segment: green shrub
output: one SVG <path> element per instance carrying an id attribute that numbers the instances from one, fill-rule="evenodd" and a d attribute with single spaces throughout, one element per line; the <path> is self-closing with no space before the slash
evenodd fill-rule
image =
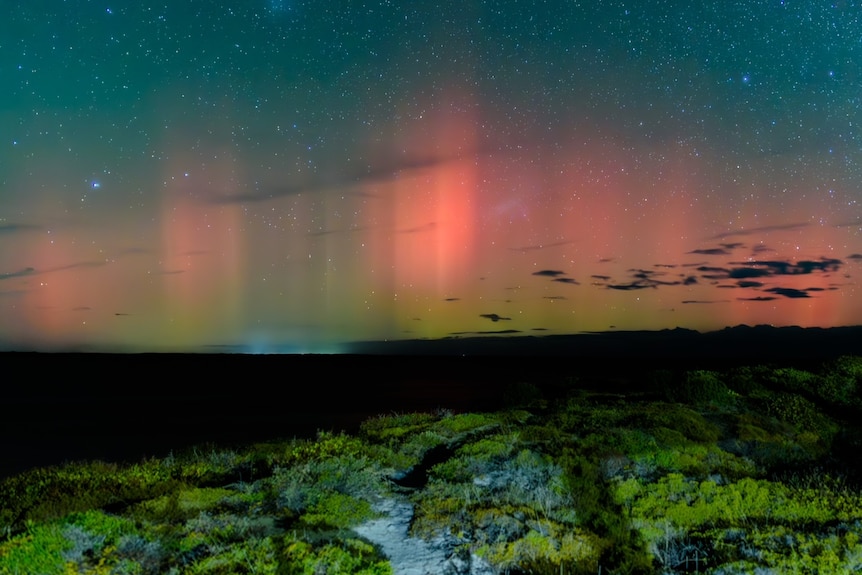
<path id="1" fill-rule="evenodd" d="M 434 427 L 442 433 L 449 435 L 459 435 L 466 432 L 491 425 L 495 425 L 499 423 L 498 419 L 494 414 L 478 413 L 474 413 L 464 413 L 443 417 Z"/>
<path id="2" fill-rule="evenodd" d="M 192 563 L 183 570 L 184 575 L 233 575 L 245 573 L 260 575 L 277 575 L 279 566 L 276 547 L 269 538 L 254 538 L 247 540 L 239 541 L 228 547 L 219 548 L 217 552 Z"/>
<path id="3" fill-rule="evenodd" d="M 791 425 L 798 430 L 812 432 L 824 443 L 824 447 L 827 447 L 839 429 L 836 423 L 818 410 L 815 404 L 800 395 L 789 393 L 775 392 L 770 395 L 766 402 L 766 410 L 767 414 Z"/>
<path id="4" fill-rule="evenodd" d="M 824 370 L 828 373 L 837 373 L 855 381 L 858 385 L 862 380 L 862 356 L 842 356 L 828 363 L 824 366 Z"/>
<path id="5" fill-rule="evenodd" d="M 310 507 L 306 513 L 302 515 L 301 520 L 303 524 L 316 527 L 350 528 L 376 516 L 368 501 L 339 493 L 329 493 L 324 495 Z"/>
<path id="6" fill-rule="evenodd" d="M 364 457 L 366 446 L 362 440 L 356 437 L 348 435 L 343 432 L 337 434 L 325 431 L 319 431 L 316 440 L 298 442 L 288 448 L 286 463 L 303 463 L 311 461 L 321 461 L 333 458 L 342 458 L 346 459 Z"/>
<path id="7" fill-rule="evenodd" d="M 860 389 L 862 389 L 862 356 L 842 356 L 826 364 L 821 371 L 822 375 L 818 390 L 818 396 L 830 403 L 843 406 L 860 407 Z"/>
<path id="8" fill-rule="evenodd" d="M 510 541 L 486 544 L 478 548 L 477 555 L 483 558 L 493 567 L 502 572 L 515 571 L 529 573 L 549 573 L 592 574 L 597 573 L 604 542 L 593 533 L 579 529 L 566 528 L 554 523 L 545 522 L 537 525 L 520 538 Z"/>
<path id="9" fill-rule="evenodd" d="M 121 559 L 117 552 L 117 547 L 130 537 L 137 536 L 134 523 L 126 519 L 94 510 L 71 514 L 60 521 L 52 521 L 40 525 L 30 522 L 25 532 L 0 544 L 0 575 L 58 574 L 66 572 L 79 572 L 108 573 L 109 568 Z"/>
<path id="10" fill-rule="evenodd" d="M 302 575 L 316 575 L 330 573 L 348 573 L 358 575 L 392 575 L 392 568 L 388 561 L 380 556 L 374 547 L 358 539 L 348 539 L 341 542 L 329 542 L 316 547 L 306 542 L 296 540 L 291 537 L 285 537 L 283 553 L 285 573 Z"/>
<path id="11" fill-rule="evenodd" d="M 734 395 L 723 381 L 719 373 L 706 370 L 692 370 L 684 373 L 682 377 L 665 385 L 663 392 L 668 401 L 696 406 L 711 404 L 725 405 L 734 401 Z"/>
<path id="12" fill-rule="evenodd" d="M 0 544 L 0 575 L 24 575 L 37 574 L 49 575 L 61 573 L 65 562 L 63 554 L 74 546 L 64 535 L 62 526 L 55 523 L 42 525 L 31 524 L 24 533 L 8 540 Z"/>
<path id="13" fill-rule="evenodd" d="M 782 367 L 773 369 L 770 375 L 770 380 L 778 390 L 779 389 L 816 396 L 817 395 L 821 377 L 811 372 L 791 367 Z"/>
<path id="14" fill-rule="evenodd" d="M 274 508 L 284 513 L 290 518 L 295 518 L 312 509 L 322 500 L 334 493 L 365 499 L 379 495 L 383 492 L 384 486 L 379 468 L 376 463 L 360 458 L 333 457 L 329 459 L 315 460 L 287 468 L 277 468 L 272 477 L 261 481 L 268 491 L 274 494 Z"/>
<path id="15" fill-rule="evenodd" d="M 438 419 L 434 414 L 421 412 L 390 415 L 381 415 L 367 419 L 360 426 L 360 434 L 370 441 L 385 442 L 392 440 L 400 440 L 403 436 L 411 435 L 426 429 Z"/>
<path id="16" fill-rule="evenodd" d="M 153 462 L 124 467 L 116 464 L 96 461 L 87 463 L 73 463 L 59 467 L 36 468 L 6 479 L 0 485 L 0 526 L 11 532 L 20 530 L 26 520 L 45 522 L 63 517 L 70 513 L 102 507 L 113 504 L 125 504 L 150 498 L 176 489 L 180 482 L 172 478 L 170 471 Z"/>
<path id="17" fill-rule="evenodd" d="M 763 366 L 738 366 L 727 371 L 724 380 L 727 386 L 733 391 L 742 396 L 753 397 L 761 396 L 767 393 L 767 388 L 763 385 L 768 379 L 768 375 L 770 368 Z"/>
<path id="18" fill-rule="evenodd" d="M 665 434 L 665 440 L 670 443 L 674 443 L 666 430 L 671 430 L 677 432 L 677 442 L 692 441 L 702 443 L 713 443 L 717 441 L 720 435 L 718 427 L 709 421 L 701 414 L 685 404 L 656 402 L 645 405 L 633 407 L 625 420 L 625 428 L 639 430 L 649 434 Z"/>
<path id="19" fill-rule="evenodd" d="M 181 518 L 191 517 L 204 510 L 209 510 L 215 507 L 227 498 L 234 496 L 235 492 L 224 488 L 201 488 L 192 487 L 176 490 L 170 494 L 139 503 L 135 508 L 134 514 L 142 516 L 154 521 L 174 521 Z"/>

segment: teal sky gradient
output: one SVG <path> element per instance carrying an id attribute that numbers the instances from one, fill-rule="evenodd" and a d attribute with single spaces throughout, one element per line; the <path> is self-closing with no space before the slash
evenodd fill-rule
<path id="1" fill-rule="evenodd" d="M 862 323 L 862 211 L 859 125 L 862 100 L 862 13 L 857 2 L 737 1 L 704 5 L 686 2 L 450 2 L 434 3 L 241 0 L 233 2 L 36 1 L 13 2 L 0 26 L 0 306 L 0 349 L 339 351 L 339 343 L 360 340 L 449 337 L 494 332 L 537 335 L 616 329 L 716 329 L 741 323 L 829 327 Z"/>

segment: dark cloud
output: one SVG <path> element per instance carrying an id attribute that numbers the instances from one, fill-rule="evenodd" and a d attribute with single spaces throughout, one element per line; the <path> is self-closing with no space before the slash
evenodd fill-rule
<path id="1" fill-rule="evenodd" d="M 117 253 L 117 257 L 121 257 L 127 255 L 144 255 L 152 253 L 152 250 L 146 248 L 138 247 L 132 247 L 121 250 Z"/>
<path id="2" fill-rule="evenodd" d="M 849 255 L 848 255 L 846 259 L 857 260 L 862 260 L 862 254 L 858 253 L 854 253 Z"/>
<path id="3" fill-rule="evenodd" d="M 802 229 L 810 225 L 804 221 L 799 223 L 782 224 L 770 226 L 763 226 L 754 228 L 734 230 L 729 230 L 711 237 L 708 239 L 722 239 L 729 236 L 744 236 L 777 231 L 792 231 Z"/>
<path id="4" fill-rule="evenodd" d="M 744 280 L 752 278 L 760 278 L 772 276 L 810 274 L 816 272 L 834 272 L 839 270 L 843 262 L 837 259 L 829 258 L 822 258 L 816 261 L 804 260 L 794 263 L 789 261 L 771 260 L 756 260 L 740 262 L 730 262 L 730 265 L 742 267 L 727 268 L 708 266 L 701 266 L 696 269 L 701 272 L 703 278 L 714 280 L 731 279 Z"/>
<path id="5" fill-rule="evenodd" d="M 808 274 L 816 272 L 833 272 L 838 271 L 843 263 L 841 260 L 830 258 L 823 258 L 815 261 L 807 260 L 801 260 L 794 264 L 788 261 L 764 260 L 756 260 L 749 262 L 730 262 L 730 265 L 741 265 L 746 267 L 731 271 L 731 274 L 738 273 L 743 273 L 739 270 L 750 269 L 763 270 L 767 272 L 765 275 L 793 275 Z M 756 276 L 732 275 L 731 277 L 739 278 L 746 277 L 754 277 Z"/>
<path id="6" fill-rule="evenodd" d="M 729 270 L 727 278 L 732 279 L 741 279 L 763 277 L 774 275 L 773 271 L 767 268 L 744 267 L 742 268 L 736 268 Z"/>
<path id="7" fill-rule="evenodd" d="M 224 195 L 212 194 L 211 202 L 219 204 L 237 204 L 263 202 L 283 197 L 293 196 L 305 193 L 319 193 L 330 189 L 350 187 L 357 188 L 366 185 L 390 181 L 414 171 L 433 168 L 472 155 L 477 155 L 475 151 L 470 154 L 423 158 L 399 158 L 373 166 L 354 167 L 350 169 L 329 171 L 326 175 L 318 175 L 307 181 L 292 183 L 253 184 L 247 192 Z"/>
<path id="8" fill-rule="evenodd" d="M 21 270 L 15 272 L 11 272 L 5 273 L 0 274 L 0 280 L 13 279 L 11 278 L 23 277 L 36 274 L 36 270 L 32 267 L 28 267 Z"/>
<path id="9" fill-rule="evenodd" d="M 761 278 L 831 272 L 839 270 L 843 262 L 837 259 L 824 257 L 817 260 L 801 260 L 797 262 L 777 260 L 759 260 L 730 262 L 730 267 L 699 265 L 696 269 L 700 275 L 678 276 L 682 279 L 663 279 L 667 272 L 635 268 L 629 269 L 630 281 L 612 281 L 610 276 L 600 275 L 590 276 L 595 280 L 594 285 L 617 291 L 634 291 L 665 286 L 682 285 L 687 286 L 697 284 L 700 278 L 709 280 L 719 288 L 728 289 L 762 289 L 765 285 Z M 773 299 L 777 296 L 788 298 L 810 298 L 812 289 L 802 290 L 790 288 L 774 287 L 763 291 L 774 293 Z M 717 254 L 725 249 L 742 247 L 743 243 L 727 243 L 713 253 Z M 682 303 L 707 303 L 713 300 L 687 300 Z M 698 253 L 702 255 L 710 250 L 699 250 L 689 253 Z M 735 283 L 718 283 L 723 280 L 736 280 Z"/>
<path id="10" fill-rule="evenodd" d="M 0 236 L 5 235 L 9 235 L 17 233 L 21 233 L 38 231 L 42 229 L 40 226 L 28 224 L 0 224 Z"/>
<path id="11" fill-rule="evenodd" d="M 444 301 L 449 302 L 461 301 L 459 300 L 462 298 L 454 297 L 448 297 L 450 298 L 445 298 Z"/>
<path id="12" fill-rule="evenodd" d="M 63 271 L 72 269 L 89 268 L 98 268 L 107 265 L 107 261 L 83 261 L 56 267 L 45 270 L 41 273 L 47 273 L 59 271 Z"/>
<path id="13" fill-rule="evenodd" d="M 555 278 L 559 276 L 565 275 L 566 272 L 558 270 L 540 270 L 531 274 L 537 276 L 550 277 Z"/>
<path id="14" fill-rule="evenodd" d="M 107 265 L 107 261 L 82 261 L 46 269 L 38 270 L 32 267 L 28 267 L 18 271 L 0 274 L 0 280 L 4 280 L 9 279 L 34 275 L 38 275 L 74 269 L 87 268 L 97 268 Z"/>
<path id="15" fill-rule="evenodd" d="M 609 283 L 595 282 L 594 285 L 604 286 L 605 288 L 621 291 L 630 291 L 651 288 L 655 289 L 662 286 L 682 285 L 686 280 L 673 280 L 669 281 L 656 278 L 665 276 L 667 272 L 662 272 L 653 270 L 637 269 L 628 269 L 633 281 L 622 283 Z M 600 279 L 606 278 L 608 276 L 595 276 L 594 274 L 593 278 Z"/>
<path id="16" fill-rule="evenodd" d="M 679 280 L 671 280 L 671 281 L 656 279 L 658 277 L 663 277 L 667 273 L 650 270 L 634 269 L 633 270 L 629 270 L 637 280 L 647 282 L 659 286 L 664 285 L 668 286 L 673 285 L 681 285 L 683 282 Z"/>
<path id="17" fill-rule="evenodd" d="M 687 252 L 688 254 L 711 255 L 731 255 L 731 252 L 723 248 L 709 248 L 705 249 L 697 249 Z"/>
<path id="18" fill-rule="evenodd" d="M 720 245 L 724 248 L 728 250 L 731 250 L 743 247 L 745 245 L 741 242 L 729 242 L 727 243 L 720 243 Z"/>
<path id="19" fill-rule="evenodd" d="M 564 300 L 568 299 L 564 296 L 543 296 L 543 299 L 554 300 L 554 301 L 559 300 Z"/>
<path id="20" fill-rule="evenodd" d="M 480 317 L 484 318 L 489 319 L 493 322 L 504 321 L 509 321 L 512 319 L 509 317 L 502 317 L 495 313 L 489 314 L 480 314 Z"/>
<path id="21" fill-rule="evenodd" d="M 559 278 L 554 278 L 552 281 L 569 284 L 572 285 L 581 285 L 573 278 L 557 277 Z"/>
<path id="22" fill-rule="evenodd" d="M 843 261 L 833 258 L 822 258 L 818 261 L 801 261 L 796 264 L 796 268 L 791 273 L 802 273 L 807 274 L 815 271 L 826 272 L 837 272 L 843 264 Z"/>
<path id="23" fill-rule="evenodd" d="M 774 287 L 766 289 L 764 291 L 777 294 L 785 297 L 794 299 L 799 298 L 809 298 L 810 296 L 805 290 L 801 290 L 793 288 Z"/>
<path id="24" fill-rule="evenodd" d="M 633 282 L 625 284 L 607 284 L 606 288 L 610 289 L 624 291 L 630 291 L 651 288 L 655 289 L 658 286 L 645 282 Z"/>
<path id="25" fill-rule="evenodd" d="M 512 334 L 521 333 L 521 330 L 511 329 L 504 329 L 506 330 L 484 331 L 455 332 L 450 332 L 450 336 L 460 336 L 483 335 L 497 335 Z"/>
<path id="26" fill-rule="evenodd" d="M 511 329 L 504 330 L 486 331 L 481 331 L 473 332 L 479 335 L 499 335 L 514 334 L 521 333 L 521 330 Z"/>
<path id="27" fill-rule="evenodd" d="M 755 296 L 757 297 L 743 298 L 737 298 L 738 301 L 773 301 L 779 298 L 772 296 Z"/>
<path id="28" fill-rule="evenodd" d="M 727 277 L 727 274 L 729 274 L 729 270 L 725 268 L 720 267 L 708 266 L 700 266 L 695 269 L 700 272 L 705 272 L 713 274 L 722 275 L 722 277 Z"/>

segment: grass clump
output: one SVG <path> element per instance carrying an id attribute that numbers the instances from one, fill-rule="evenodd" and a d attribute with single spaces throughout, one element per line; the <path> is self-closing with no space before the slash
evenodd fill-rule
<path id="1" fill-rule="evenodd" d="M 322 573 L 348 573 L 360 575 L 391 575 L 393 571 L 389 562 L 382 558 L 373 546 L 357 538 L 349 538 L 339 541 L 332 541 L 317 545 L 295 539 L 284 542 L 283 565 L 285 573 L 308 575 L 318 575 Z"/>

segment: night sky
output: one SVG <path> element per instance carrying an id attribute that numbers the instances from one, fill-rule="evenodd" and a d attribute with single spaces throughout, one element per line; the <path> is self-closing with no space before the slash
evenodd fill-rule
<path id="1" fill-rule="evenodd" d="M 31 0 L 6 2 L 0 34 L 0 349 L 278 352 L 339 351 L 339 342 L 500 333 L 531 335 L 681 327 L 706 331 L 744 323 L 827 327 L 862 323 L 862 135 L 862 6 L 852 1 L 492 1 L 415 2 L 302 0 L 182 1 Z"/>

